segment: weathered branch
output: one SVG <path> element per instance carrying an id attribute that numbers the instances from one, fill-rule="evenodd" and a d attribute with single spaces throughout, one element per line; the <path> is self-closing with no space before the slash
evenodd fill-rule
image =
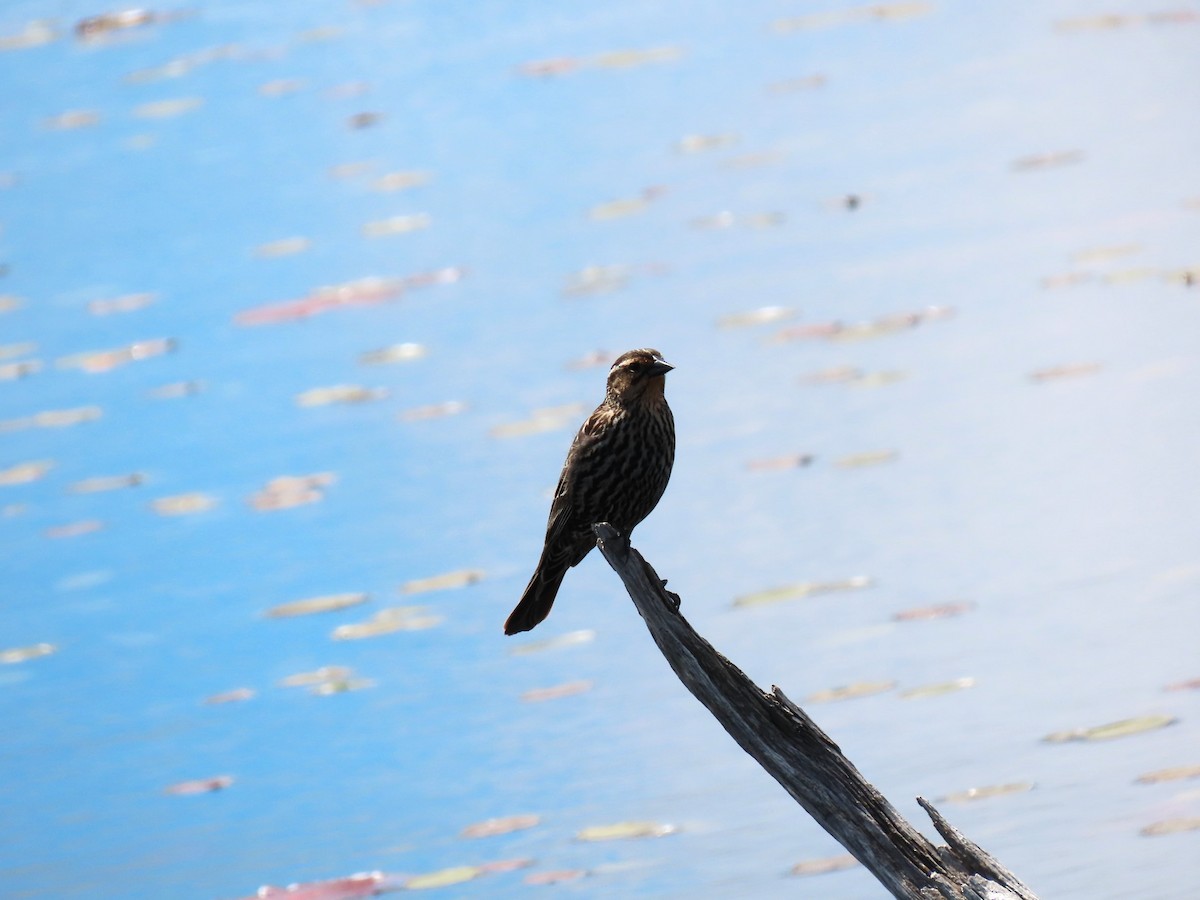
<path id="1" fill-rule="evenodd" d="M 738 668 L 698 635 L 679 612 L 679 600 L 627 540 L 608 524 L 594 525 L 600 550 L 622 580 L 660 650 L 683 683 L 701 701 L 741 747 L 757 761 L 826 830 L 878 879 L 894 897 L 906 900 L 1037 900 L 1036 896 L 996 860 L 949 825 L 927 801 L 917 798 L 949 846 L 937 847 L 915 829 L 862 776 L 827 735 L 777 687 L 765 694 Z"/>

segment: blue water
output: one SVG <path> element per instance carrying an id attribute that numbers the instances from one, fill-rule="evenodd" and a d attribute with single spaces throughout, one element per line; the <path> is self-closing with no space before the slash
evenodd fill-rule
<path id="1" fill-rule="evenodd" d="M 610 569 L 595 555 L 570 574 L 551 618 L 531 635 L 506 640 L 499 629 L 537 560 L 548 495 L 578 416 L 554 431 L 501 440 L 490 431 L 543 407 L 599 401 L 605 369 L 568 367 L 589 352 L 654 345 L 677 367 L 667 385 L 680 439 L 673 484 L 634 542 L 680 595 L 691 623 L 765 687 L 777 683 L 794 698 L 855 681 L 894 680 L 902 689 L 971 676 L 973 689 L 907 701 L 894 692 L 809 709 L 871 781 L 930 834 L 913 798 L 1023 781 L 1034 790 L 941 809 L 1044 897 L 1185 899 L 1195 875 L 1197 832 L 1140 837 L 1151 822 L 1200 815 L 1197 783 L 1133 784 L 1145 772 L 1200 762 L 1199 693 L 1163 688 L 1198 676 L 1200 296 L 1179 274 L 1200 264 L 1199 22 L 1145 18 L 1162 6 L 1129 0 L 1114 28 L 1075 21 L 1115 10 L 1081 2 L 932 6 L 892 22 L 848 4 L 682 4 L 203 3 L 93 42 L 70 34 L 91 5 L 28 0 L 0 12 L 0 39 L 47 18 L 53 40 L 0 52 L 0 292 L 23 302 L 0 316 L 0 347 L 31 342 L 41 371 L 0 384 L 0 421 L 95 405 L 102 417 L 69 427 L 0 428 L 0 468 L 52 459 L 44 479 L 0 487 L 4 582 L 0 650 L 53 643 L 54 654 L 0 666 L 0 896 L 233 900 L 259 888 L 377 869 L 402 874 L 523 857 L 534 866 L 444 889 L 452 897 L 525 896 L 527 873 L 575 867 L 591 874 L 554 890 L 580 896 L 870 898 L 883 892 L 861 869 L 797 881 L 790 866 L 841 850 L 729 740 L 668 672 Z M 462 279 L 277 325 L 241 326 L 235 315 L 365 277 L 398 279 L 452 267 Z M 931 307 L 954 313 L 874 340 L 771 339 L 789 325 L 865 322 Z M 332 628 L 399 604 L 425 604 L 444 621 L 430 629 L 334 643 Z M 246 503 L 272 477 L 335 472 L 321 502 L 264 513 Z M 1179 718 L 1167 729 L 1102 743 L 1043 744 L 1044 734 L 1154 713 Z M 785 584 L 862 576 L 874 587 L 741 610 L 732 598 Z M 56 364 L 66 356 L 173 337 L 177 351 L 92 374 Z M 326 665 L 347 665 L 374 686 L 330 697 L 279 686 L 281 679 Z M 303 618 L 265 619 L 272 605 L 354 590 L 371 594 L 366 606 Z M 580 828 L 630 820 L 671 823 L 679 832 L 650 841 L 576 842 Z M 296 394 L 347 382 L 389 391 L 373 403 L 304 408 Z M 628 267 L 628 282 L 614 291 L 573 297 L 563 291 L 587 265 Z M 802 383 L 803 377 L 840 365 L 906 376 L 882 387 Z M 457 836 L 471 822 L 525 812 L 542 816 L 537 828 L 473 841 Z M 486 573 L 467 588 L 404 597 L 403 583 L 464 568 Z M 797 310 L 788 322 L 722 330 L 720 317 L 772 304 Z M 370 367 L 358 355 L 404 341 L 428 348 L 418 361 Z M 216 502 L 204 513 L 163 517 L 152 501 L 196 491 Z M 974 605 L 955 619 L 895 623 L 900 610 L 955 601 Z M 96 317 L 88 303 L 148 291 L 158 300 L 137 311 Z M 429 228 L 366 238 L 366 223 L 423 213 Z M 74 482 L 137 471 L 136 488 L 79 495 Z M 371 188 L 388 171 L 428 171 L 429 183 L 389 194 Z M 522 692 L 586 679 L 592 691 L 539 703 L 521 702 Z M 223 774 L 235 781 L 220 793 L 175 797 L 167 786 Z M 513 648 L 586 628 L 595 640 L 522 656 Z M 451 400 L 468 404 L 458 416 L 405 422 L 401 411 Z M 823 29 L 773 30 L 777 19 L 844 10 Z M 644 210 L 609 221 L 588 214 L 600 204 L 645 196 Z M 310 240 L 307 252 L 263 259 L 254 248 L 293 236 Z M 171 118 L 147 118 L 141 104 L 190 98 L 203 102 Z M 749 462 L 812 453 L 809 467 L 752 472 Z M 522 64 L 565 57 L 576 67 L 552 77 L 523 75 Z M 93 110 L 96 124 L 65 130 L 45 124 L 68 110 Z M 248 702 L 205 706 L 204 698 L 242 686 L 257 692 Z M 637 66 L 611 67 L 603 53 L 657 49 Z M 839 458 L 883 449 L 894 461 L 848 469 Z M 725 136 L 710 150 L 682 152 L 686 135 Z M 150 391 L 189 380 L 199 392 L 163 400 Z M 55 538 L 53 528 L 94 519 L 99 531 Z M 1069 365 L 1098 367 L 1036 380 L 1033 373 Z M 258 90 L 284 78 L 296 83 L 279 97 Z M 696 222 L 728 211 L 730 228 Z"/>

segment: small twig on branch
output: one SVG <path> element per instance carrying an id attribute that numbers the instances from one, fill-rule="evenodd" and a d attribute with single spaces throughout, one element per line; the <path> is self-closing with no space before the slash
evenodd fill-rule
<path id="1" fill-rule="evenodd" d="M 949 846 L 939 848 L 912 827 L 882 795 L 866 781 L 835 744 L 800 707 L 790 701 L 777 686 L 767 694 L 694 631 L 679 611 L 680 598 L 665 589 L 665 583 L 623 536 L 605 522 L 593 526 L 602 554 L 621 578 L 655 642 L 678 677 L 732 736 L 818 823 L 868 869 L 894 897 L 909 900 L 1038 900 L 1012 873 L 950 826 L 926 800 L 918 799 Z"/>

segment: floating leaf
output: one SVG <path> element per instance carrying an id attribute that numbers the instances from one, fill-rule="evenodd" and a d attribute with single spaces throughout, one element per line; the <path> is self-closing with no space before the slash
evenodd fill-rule
<path id="1" fill-rule="evenodd" d="M 1169 684 L 1163 689 L 1169 691 L 1200 690 L 1200 678 L 1195 678 Z"/>
<path id="2" fill-rule="evenodd" d="M 205 705 L 219 705 L 236 702 L 243 702 L 251 699 L 257 694 L 253 689 L 243 687 L 220 693 L 211 695 L 204 700 Z"/>
<path id="3" fill-rule="evenodd" d="M 467 882 L 479 877 L 486 873 L 478 866 L 457 866 L 422 875 L 409 877 L 404 883 L 404 888 L 408 890 L 415 890 L 435 888 L 450 886 Z"/>
<path id="4" fill-rule="evenodd" d="M 336 482 L 337 476 L 331 472 L 320 472 L 301 476 L 282 476 L 271 479 L 262 489 L 249 497 L 248 502 L 256 511 L 273 511 L 290 508 L 320 501 L 324 498 L 324 489 Z"/>
<path id="5" fill-rule="evenodd" d="M 145 292 L 119 296 L 114 298 L 89 301 L 88 308 L 89 313 L 96 316 L 104 316 L 134 312 L 151 305 L 158 301 L 158 295 L 151 292 Z"/>
<path id="6" fill-rule="evenodd" d="M 343 625 L 335 628 L 330 637 L 335 640 L 356 640 L 403 631 L 423 630 L 437 626 L 444 620 L 441 616 L 428 614 L 428 608 L 420 606 L 403 606 L 382 609 L 370 619 L 364 622 Z"/>
<path id="7" fill-rule="evenodd" d="M 324 666 L 314 671 L 297 673 L 286 677 L 280 681 L 280 686 L 291 687 L 313 686 L 328 682 L 348 679 L 354 673 L 351 668 L 343 666 Z"/>
<path id="8" fill-rule="evenodd" d="M 840 468 L 861 468 L 893 462 L 898 458 L 899 454 L 894 450 L 880 450 L 878 451 L 869 451 L 846 455 L 834 460 L 834 465 Z"/>
<path id="9" fill-rule="evenodd" d="M 692 154 L 725 148 L 736 144 L 740 139 L 738 135 L 730 133 L 708 135 L 692 134 L 686 135 L 679 140 L 675 146 L 676 151 L 685 154 Z"/>
<path id="10" fill-rule="evenodd" d="M 606 350 L 595 350 L 568 361 L 565 366 L 568 370 L 576 371 L 599 367 L 608 367 L 618 355 Z"/>
<path id="11" fill-rule="evenodd" d="M 892 618 L 896 621 L 923 621 L 957 616 L 974 609 L 974 604 L 969 602 L 958 602 L 913 608 L 895 613 Z"/>
<path id="12" fill-rule="evenodd" d="M 258 92 L 261 96 L 275 98 L 291 95 L 303 89 L 306 84 L 302 79 L 287 78 L 271 80 L 262 84 L 258 87 Z"/>
<path id="13" fill-rule="evenodd" d="M 583 869 L 560 869 L 527 874 L 523 881 L 529 885 L 552 885 L 577 880 L 588 875 L 588 871 Z"/>
<path id="14" fill-rule="evenodd" d="M 144 483 L 145 477 L 140 471 L 128 474 L 113 476 L 99 476 L 85 479 L 75 482 L 67 488 L 71 493 L 98 493 L 135 487 Z"/>
<path id="15" fill-rule="evenodd" d="M 363 604 L 369 600 L 369 594 L 364 592 L 350 592 L 327 595 L 323 595 L 280 604 L 270 608 L 263 614 L 269 618 L 287 618 L 336 611 Z"/>
<path id="16" fill-rule="evenodd" d="M 56 363 L 63 368 L 78 368 L 91 374 L 106 372 L 132 362 L 139 361 L 174 352 L 178 347 L 178 342 L 170 337 L 136 342 L 122 347 L 109 350 L 87 352 L 60 358 Z"/>
<path id="17" fill-rule="evenodd" d="M 644 821 L 628 821 L 607 825 L 586 827 L 575 834 L 576 840 L 587 842 L 597 842 L 613 840 L 655 838 L 676 833 L 678 829 L 675 825 Z"/>
<path id="18" fill-rule="evenodd" d="M 178 117 L 201 107 L 204 103 L 204 99 L 199 97 L 189 97 L 149 102 L 138 105 L 133 111 L 134 117 L 149 119 L 162 119 Z"/>
<path id="19" fill-rule="evenodd" d="M 402 278 L 387 278 L 369 277 L 320 288 L 299 299 L 245 310 L 235 315 L 235 323 L 242 326 L 266 325 L 299 320 L 336 309 L 359 306 L 373 306 L 396 299 L 408 290 L 435 285 L 456 283 L 464 276 L 464 270 L 453 266 L 422 272 Z"/>
<path id="20" fill-rule="evenodd" d="M 118 11 L 99 14 L 81 19 L 75 26 L 76 37 L 82 40 L 94 40 L 112 33 L 146 26 L 169 19 L 167 15 L 140 8 L 131 8 Z"/>
<path id="21" fill-rule="evenodd" d="M 1031 155 L 1018 158 L 1011 163 L 1012 170 L 1020 172 L 1034 171 L 1071 165 L 1082 162 L 1084 158 L 1083 152 L 1078 150 L 1058 151 Z"/>
<path id="22" fill-rule="evenodd" d="M 626 217 L 643 212 L 654 201 L 663 195 L 667 189 L 655 186 L 644 189 L 638 196 L 605 202 L 593 207 L 589 211 L 588 215 L 592 220 L 603 221 Z"/>
<path id="23" fill-rule="evenodd" d="M 386 192 L 393 192 L 407 190 L 427 184 L 432 178 L 432 174 L 425 171 L 412 170 L 414 171 L 398 171 L 385 174 L 373 182 L 372 187 L 375 191 Z"/>
<path id="24" fill-rule="evenodd" d="M 975 686 L 976 680 L 970 677 L 962 677 L 948 681 L 903 690 L 900 694 L 901 699 L 923 699 L 952 693 Z"/>
<path id="25" fill-rule="evenodd" d="M 104 414 L 99 406 L 88 406 L 68 409 L 42 411 L 23 418 L 0 421 L 0 433 L 24 430 L 31 428 L 62 428 L 97 420 Z"/>
<path id="26" fill-rule="evenodd" d="M 357 162 L 344 163 L 332 166 L 328 171 L 329 176 L 339 180 L 359 177 L 368 174 L 375 166 L 374 161 L 355 161 Z"/>
<path id="27" fill-rule="evenodd" d="M 198 380 L 189 380 L 168 383 L 149 390 L 146 395 L 154 399 L 162 400 L 177 399 L 197 395 L 205 389 L 205 382 Z"/>
<path id="28" fill-rule="evenodd" d="M 0 364 L 0 381 L 7 381 L 18 380 L 41 371 L 43 364 L 40 360 L 25 360 L 17 362 Z"/>
<path id="29" fill-rule="evenodd" d="M 28 483 L 42 479 L 56 464 L 50 460 L 39 460 L 20 463 L 5 469 L 0 469 L 0 486 L 8 486 Z"/>
<path id="30" fill-rule="evenodd" d="M 364 111 L 352 115 L 347 118 L 346 123 L 348 127 L 354 130 L 360 130 L 375 126 L 383 119 L 383 114 L 369 111 Z"/>
<path id="31" fill-rule="evenodd" d="M 1030 373 L 1029 377 L 1034 383 L 1039 383 L 1094 374 L 1103 367 L 1097 363 L 1078 363 L 1074 364 L 1066 364 L 1038 369 Z"/>
<path id="32" fill-rule="evenodd" d="M 349 678 L 345 679 L 332 679 L 318 683 L 309 688 L 310 693 L 319 696 L 327 696 L 367 689 L 375 686 L 376 682 L 370 679 L 360 678 Z"/>
<path id="33" fill-rule="evenodd" d="M 367 873 L 359 873 L 343 878 L 292 884 L 285 887 L 263 886 L 251 897 L 241 898 L 241 900 L 356 900 L 403 888 L 403 879 L 398 876 L 391 876 L 378 871 Z"/>
<path id="34" fill-rule="evenodd" d="M 23 356 L 29 355 L 37 351 L 38 345 L 34 342 L 24 342 L 5 345 L 0 345 L 0 360 L 14 359 Z"/>
<path id="35" fill-rule="evenodd" d="M 51 643 L 42 642 L 32 645 L 0 650 L 0 664 L 14 664 L 57 653 L 58 647 Z"/>
<path id="36" fill-rule="evenodd" d="M 35 20 L 26 24 L 21 31 L 14 34 L 0 36 L 0 51 L 25 49 L 44 45 L 58 39 L 59 35 L 51 22 L 46 20 Z"/>
<path id="37" fill-rule="evenodd" d="M 166 516 L 191 515 L 206 512 L 214 508 L 218 502 L 217 498 L 202 492 L 191 492 L 158 498 L 151 502 L 151 507 L 156 513 Z"/>
<path id="38" fill-rule="evenodd" d="M 192 795 L 215 792 L 228 788 L 234 783 L 233 776 L 223 775 L 213 777 L 180 782 L 170 785 L 164 789 L 166 793 L 179 796 Z"/>
<path id="39" fill-rule="evenodd" d="M 102 117 L 96 110 L 68 110 L 43 120 L 42 127 L 51 130 L 74 130 L 98 125 Z"/>
<path id="40" fill-rule="evenodd" d="M 406 342 L 389 346 L 381 349 L 365 352 L 359 356 L 358 361 L 363 364 L 374 365 L 408 362 L 423 358 L 428 354 L 427 348 L 418 343 Z"/>
<path id="41" fill-rule="evenodd" d="M 1095 277 L 1094 273 L 1084 272 L 1070 272 L 1061 274 L 1048 276 L 1041 279 L 1040 284 L 1042 288 L 1052 290 L 1060 289 L 1075 286 L 1093 281 Z"/>
<path id="42" fill-rule="evenodd" d="M 258 245 L 253 252 L 255 257 L 264 258 L 277 258 L 302 253 L 310 249 L 313 241 L 305 237 L 296 236 L 277 240 Z"/>
<path id="43" fill-rule="evenodd" d="M 549 639 L 520 644 L 512 648 L 510 652 L 514 655 L 526 655 L 552 649 L 592 642 L 595 637 L 595 632 L 591 630 L 577 630 Z"/>
<path id="44" fill-rule="evenodd" d="M 465 411 L 469 407 L 462 401 L 445 401 L 444 402 L 416 407 L 403 411 L 398 415 L 402 421 L 424 421 L 456 415 Z"/>
<path id="45" fill-rule="evenodd" d="M 869 576 L 853 576 L 842 580 L 800 582 L 737 597 L 733 602 L 733 607 L 749 607 L 805 598 L 826 593 L 867 588 L 875 583 Z"/>
<path id="46" fill-rule="evenodd" d="M 533 689 L 523 692 L 520 699 L 525 702 L 539 702 L 576 695 L 592 690 L 593 682 L 589 680 L 579 680 L 565 683 L 547 688 Z"/>
<path id="47" fill-rule="evenodd" d="M 1200 765 L 1188 765 L 1158 770 L 1141 775 L 1136 779 L 1136 783 L 1145 784 L 1151 784 L 1196 778 L 1200 778 Z"/>
<path id="48" fill-rule="evenodd" d="M 811 694 L 806 698 L 808 702 L 813 703 L 835 702 L 864 697 L 886 692 L 892 690 L 897 684 L 893 681 L 866 681 L 819 691 Z"/>
<path id="49" fill-rule="evenodd" d="M 830 873 L 856 867 L 860 865 L 857 859 L 848 853 L 834 856 L 804 861 L 795 864 L 790 870 L 791 876 L 806 877 Z"/>
<path id="50" fill-rule="evenodd" d="M 389 393 L 386 388 L 367 388 L 360 385 L 348 384 L 314 388 L 296 395 L 295 402 L 302 407 L 313 407 L 337 404 L 360 404 L 385 399 Z"/>
<path id="51" fill-rule="evenodd" d="M 373 238 L 385 236 L 406 234 L 426 229 L 432 224 L 432 217 L 424 213 L 397 215 L 385 219 L 372 221 L 365 224 L 362 229 L 364 236 Z"/>
<path id="52" fill-rule="evenodd" d="M 490 819 L 466 826 L 460 833 L 460 837 L 467 838 L 480 838 L 506 834 L 512 832 L 532 828 L 541 823 L 541 817 L 535 814 L 524 814 Z"/>
<path id="53" fill-rule="evenodd" d="M 492 428 L 489 433 L 492 437 L 507 438 L 530 435 L 564 428 L 575 422 L 584 410 L 583 404 L 573 403 L 533 410 L 528 419 L 499 425 Z"/>
<path id="54" fill-rule="evenodd" d="M 949 794 L 941 798 L 940 802 L 959 803 L 971 802 L 1010 794 L 1027 792 L 1034 789 L 1034 784 L 1030 782 L 1013 783 L 972 788 L 962 791 Z"/>
<path id="55" fill-rule="evenodd" d="M 1180 818 L 1165 820 L 1153 823 L 1141 829 L 1139 833 L 1144 836 L 1152 837 L 1191 831 L 1200 830 L 1200 817 L 1193 818 Z"/>
<path id="56" fill-rule="evenodd" d="M 935 7 L 930 2 L 895 2 L 893 3 L 879 3 L 856 7 L 834 12 L 824 12 L 777 20 L 771 24 L 772 30 L 781 34 L 822 29 L 869 21 L 898 22 L 929 15 Z"/>
<path id="57" fill-rule="evenodd" d="M 94 533 L 102 529 L 105 525 L 102 521 L 94 519 L 81 520 L 47 528 L 45 532 L 46 537 L 53 539 L 71 538 Z"/>
<path id="58" fill-rule="evenodd" d="M 793 308 L 778 306 L 764 306 L 750 311 L 728 314 L 720 318 L 717 323 L 719 328 L 728 329 L 767 324 L 786 320 L 795 316 L 796 312 Z"/>
<path id="59" fill-rule="evenodd" d="M 820 370 L 801 377 L 800 383 L 811 385 L 824 385 L 851 382 L 864 376 L 863 370 L 850 365 L 839 365 Z"/>
<path id="60" fill-rule="evenodd" d="M 1042 739 L 1047 742 L 1058 743 L 1073 741 L 1098 741 L 1133 735 L 1166 727 L 1179 721 L 1174 717 L 1160 714 L 1127 719 L 1099 726 L 1052 733 Z"/>
<path id="61" fill-rule="evenodd" d="M 790 454 L 784 456 L 767 458 L 748 461 L 746 467 L 750 472 L 766 472 L 805 467 L 811 464 L 815 457 L 811 454 Z"/>
<path id="62" fill-rule="evenodd" d="M 485 574 L 482 570 L 472 569 L 464 569 L 426 578 L 411 580 L 405 583 L 400 589 L 403 594 L 411 594 L 458 588 L 474 584 L 482 580 Z"/>
<path id="63" fill-rule="evenodd" d="M 661 46 L 644 49 L 609 51 L 595 55 L 590 61 L 592 65 L 602 68 L 626 69 L 651 64 L 658 64 L 677 61 L 683 57 L 683 49 L 673 46 Z"/>

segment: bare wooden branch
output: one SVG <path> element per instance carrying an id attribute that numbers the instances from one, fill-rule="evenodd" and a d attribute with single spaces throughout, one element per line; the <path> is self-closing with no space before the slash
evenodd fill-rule
<path id="1" fill-rule="evenodd" d="M 704 704 L 736 742 L 762 766 L 826 830 L 878 879 L 894 897 L 906 900 L 1037 900 L 1036 896 L 996 860 L 949 825 L 927 801 L 918 799 L 949 846 L 937 847 L 916 829 L 863 777 L 828 736 L 776 686 L 764 693 L 738 668 L 698 635 L 679 612 L 679 597 L 665 589 L 665 582 L 617 530 L 604 523 L 593 526 L 603 555 L 622 580 L 657 646 L 682 682 Z"/>

